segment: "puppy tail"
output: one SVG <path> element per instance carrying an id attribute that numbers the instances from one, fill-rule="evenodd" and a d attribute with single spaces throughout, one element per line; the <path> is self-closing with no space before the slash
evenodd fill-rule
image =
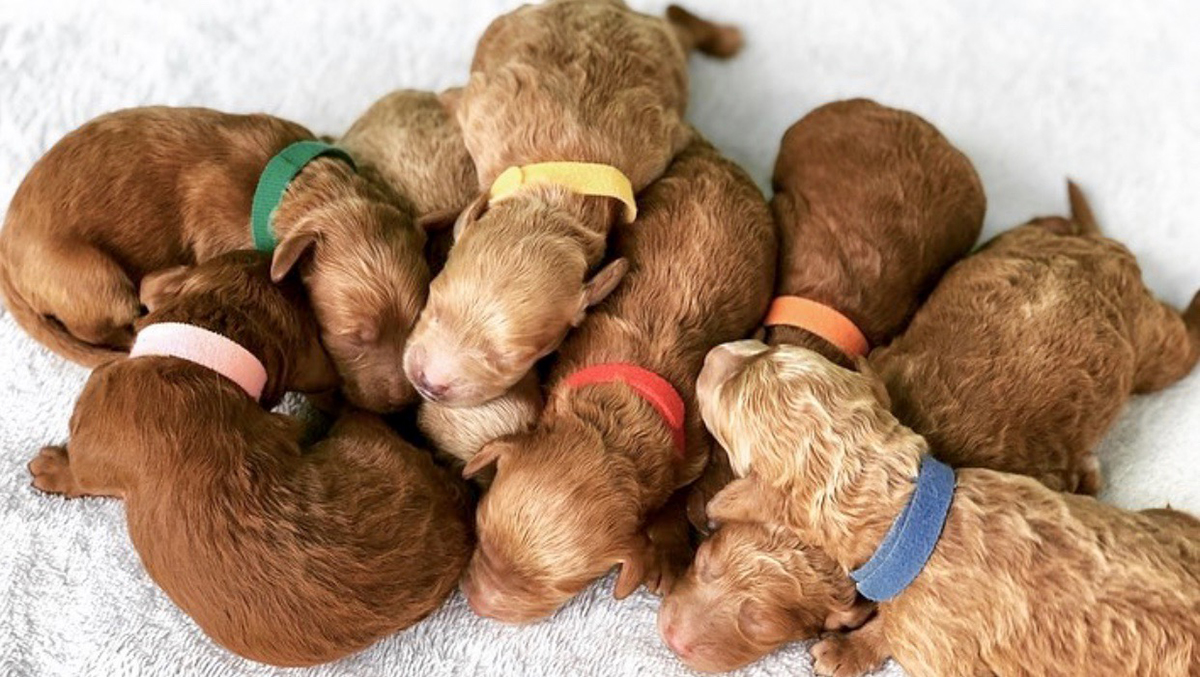
<path id="1" fill-rule="evenodd" d="M 53 318 L 40 313 L 30 305 L 12 280 L 7 262 L 0 255 L 0 292 L 9 311 L 20 326 L 36 340 L 60 355 L 86 367 L 92 368 L 121 357 L 127 354 L 122 351 L 90 344 L 73 335 L 60 323 Z"/>
<path id="2" fill-rule="evenodd" d="M 1194 296 L 1190 304 L 1182 315 L 1192 347 L 1192 354 L 1198 359 L 1200 359 L 1200 290 Z"/>
<path id="3" fill-rule="evenodd" d="M 1069 203 L 1071 210 L 1071 220 L 1074 225 L 1075 235 L 1099 235 L 1101 232 L 1091 208 L 1079 186 L 1072 181 L 1067 181 Z"/>
<path id="4" fill-rule="evenodd" d="M 675 30 L 680 40 L 687 51 L 697 50 L 707 55 L 724 59 L 732 57 L 739 52 L 743 45 L 743 37 L 741 31 L 736 27 L 714 23 L 697 16 L 677 5 L 669 5 L 666 14 L 667 20 Z"/>

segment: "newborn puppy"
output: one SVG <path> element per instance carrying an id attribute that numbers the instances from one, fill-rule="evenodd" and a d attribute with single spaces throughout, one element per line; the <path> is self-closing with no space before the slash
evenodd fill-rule
<path id="1" fill-rule="evenodd" d="M 970 250 L 982 229 L 986 202 L 982 185 L 969 159 L 935 128 L 917 115 L 861 98 L 827 104 L 809 113 L 785 132 L 774 169 L 772 207 L 781 238 L 776 297 L 765 321 L 767 343 L 805 346 L 848 368 L 872 346 L 884 345 L 900 332 L 946 269 Z M 709 530 L 703 507 L 732 477 L 723 453 L 719 449 L 692 494 L 689 510 L 694 525 L 703 532 Z"/>
<path id="2" fill-rule="evenodd" d="M 456 100 L 462 90 L 452 89 L 441 94 L 412 90 L 398 90 L 381 98 L 359 117 L 337 143 L 351 153 L 359 167 L 368 167 L 399 194 L 407 198 L 418 218 L 453 222 L 454 218 L 477 194 L 478 182 L 473 161 L 465 146 L 461 131 L 447 103 Z"/>
<path id="3" fill-rule="evenodd" d="M 1161 387 L 1185 374 L 1200 356 L 1200 298 L 1183 318 L 1154 299 L 1142 283 L 1136 262 L 1125 247 L 1099 236 L 1084 197 L 1072 186 L 1073 218 L 1041 218 L 996 238 L 978 253 L 953 266 L 898 339 L 871 354 L 869 363 L 885 380 L 896 417 L 929 437 L 938 458 L 957 467 L 983 467 L 1031 476 L 1056 489 L 1095 491 L 1099 484 L 1098 466 L 1091 451 L 1131 393 Z M 787 539 L 769 537 L 777 528 L 751 523 L 722 524 L 712 542 L 700 545 L 696 563 L 663 603 L 659 620 L 665 639 L 691 666 L 711 670 L 729 670 L 762 656 L 789 641 L 809 638 L 849 617 L 865 619 L 869 604 L 855 603 L 853 583 L 817 548 L 796 549 Z M 775 620 L 770 624 L 747 622 L 750 612 Z M 1086 352 L 1069 349 L 1086 344 Z"/>
<path id="4" fill-rule="evenodd" d="M 252 247 L 251 210 L 259 179 L 270 159 L 292 143 L 313 139 L 313 134 L 299 125 L 266 115 L 231 115 L 206 109 L 153 107 L 124 110 L 101 116 L 64 137 L 32 168 L 13 198 L 0 239 L 0 288 L 14 317 L 33 337 L 64 356 L 91 367 L 127 352 L 139 314 L 139 288 L 153 287 L 162 271 L 207 260 L 224 252 Z M 276 242 L 271 276 L 279 281 L 298 263 L 321 329 L 321 337 L 334 360 L 352 403 L 385 412 L 416 398 L 401 370 L 402 347 L 425 299 L 430 275 L 422 253 L 426 235 L 415 226 L 412 206 L 366 169 L 359 174 L 343 159 L 321 155 L 307 164 L 292 180 L 270 217 Z"/>
<path id="5" fill-rule="evenodd" d="M 514 623 L 545 617 L 615 565 L 621 565 L 616 594 L 624 597 L 644 581 L 652 589 L 665 590 L 690 558 L 682 494 L 671 499 L 675 491 L 696 478 L 707 459 L 709 442 L 695 414 L 693 385 L 707 349 L 722 340 L 747 334 L 758 322 L 769 298 L 775 255 L 775 232 L 761 194 L 743 171 L 698 138 L 645 193 L 639 221 L 617 232 L 613 249 L 631 265 L 625 282 L 563 345 L 548 381 L 548 406 L 532 432 L 498 440 L 484 447 L 465 468 L 468 474 L 496 463 L 496 477 L 477 510 L 478 545 L 462 584 L 470 604 L 478 613 Z"/>
<path id="6" fill-rule="evenodd" d="M 693 47 L 721 57 L 733 54 L 741 44 L 737 30 L 715 26 L 674 8 L 666 21 L 634 12 L 618 0 L 554 0 L 538 5 L 526 5 L 493 21 L 478 43 L 470 79 L 457 104 L 457 115 L 483 191 L 455 225 L 456 243 L 430 290 L 430 297 L 405 351 L 405 372 L 426 399 L 454 406 L 472 406 L 499 396 L 519 381 L 539 359 L 553 351 L 572 327 L 580 325 L 587 310 L 613 290 L 626 269 L 618 258 L 596 271 L 605 253 L 609 230 L 619 215 L 627 222 L 637 213 L 632 197 L 660 176 L 691 135 L 682 120 L 687 96 L 686 52 Z"/>
<path id="7" fill-rule="evenodd" d="M 1056 492 L 1030 478 L 983 469 L 960 469 L 950 475 L 945 517 L 926 561 L 881 598 L 878 615 L 857 631 L 823 640 L 813 648 L 818 673 L 847 677 L 872 669 L 890 654 L 914 677 L 992 674 L 1080 675 L 1193 675 L 1200 671 L 1200 579 L 1200 520 L 1166 510 L 1127 512 L 1086 497 Z M 871 580 L 863 565 L 877 562 L 876 551 L 916 492 L 914 479 L 931 469 L 927 440 L 900 424 L 880 398 L 881 384 L 869 376 L 842 369 L 812 351 L 792 346 L 768 347 L 754 341 L 720 347 L 706 360 L 700 408 L 709 429 L 727 450 L 738 477 L 709 508 L 722 523 L 783 524 L 803 541 L 824 550 L 841 570 Z M 940 524 L 941 509 L 913 512 L 915 522 Z M 914 540 L 900 539 L 894 551 L 911 558 L 921 551 Z M 1200 313 L 1188 315 L 1194 344 L 1200 344 Z"/>
<path id="8" fill-rule="evenodd" d="M 1120 243 L 1101 237 L 1083 195 L 1071 184 L 1072 218 L 1042 218 L 1006 233 L 951 269 L 902 335 L 870 356 L 870 363 L 887 384 L 896 417 L 928 439 L 938 457 L 954 466 L 974 466 L 1029 475 L 1056 490 L 1095 494 L 1101 486 L 1100 467 L 1092 452 L 1132 394 L 1159 390 L 1188 374 L 1200 358 L 1197 338 L 1200 296 L 1195 299 L 1185 321 L 1178 311 L 1157 300 L 1145 286 L 1135 257 Z"/>
<path id="9" fill-rule="evenodd" d="M 262 405 L 236 381 L 197 363 L 159 352 L 103 364 L 92 373 L 72 415 L 69 445 L 45 448 L 29 465 L 37 489 L 67 496 L 112 496 L 124 499 L 131 538 L 152 578 L 215 642 L 247 658 L 277 665 L 309 665 L 338 659 L 412 624 L 436 609 L 454 589 L 471 548 L 465 486 L 370 415 L 350 412 L 339 419 L 327 438 L 306 449 L 301 447 L 302 426 L 296 419 L 267 410 L 286 389 L 319 390 L 337 380 L 332 366 L 317 340 L 316 324 L 294 275 L 273 285 L 266 254 L 236 251 L 199 264 L 150 301 L 135 350 L 144 345 L 146 332 L 183 322 L 233 340 L 261 363 L 265 380 Z"/>
<path id="10" fill-rule="evenodd" d="M 419 405 L 417 423 L 421 432 L 434 446 L 438 452 L 448 457 L 452 465 L 461 466 L 469 462 L 482 447 L 493 440 L 531 430 L 541 415 L 543 404 L 540 382 L 535 371 L 531 371 L 507 393 L 482 404 L 470 407 L 451 407 L 434 402 L 423 402 Z"/>

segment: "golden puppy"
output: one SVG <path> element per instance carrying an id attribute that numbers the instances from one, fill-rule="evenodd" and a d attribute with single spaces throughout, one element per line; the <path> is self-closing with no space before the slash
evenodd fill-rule
<path id="1" fill-rule="evenodd" d="M 468 463 L 484 445 L 504 436 L 527 432 L 533 428 L 542 412 L 543 398 L 536 371 L 530 371 L 517 385 L 501 396 L 479 405 L 468 407 L 451 407 L 435 402 L 424 401 L 419 405 L 417 423 L 422 434 L 433 444 L 435 449 L 450 458 L 452 464 L 460 466 Z"/>
<path id="2" fill-rule="evenodd" d="M 413 90 L 398 90 L 381 98 L 359 117 L 337 143 L 351 153 L 358 165 L 372 170 L 398 193 L 409 200 L 418 219 L 448 219 L 452 223 L 455 217 L 477 194 L 478 182 L 473 161 L 465 146 L 461 131 L 447 103 L 456 100 L 462 90 L 452 89 L 440 94 Z"/>
<path id="3" fill-rule="evenodd" d="M 846 368 L 871 346 L 884 345 L 900 332 L 946 269 L 970 250 L 982 229 L 986 201 L 982 185 L 969 159 L 933 126 L 915 114 L 860 98 L 822 105 L 791 126 L 783 137 L 774 170 L 772 207 L 781 238 L 776 296 L 765 322 L 766 343 L 807 346 Z M 709 531 L 703 506 L 733 477 L 719 448 L 692 494 L 688 510 L 694 525 L 703 533 Z"/>
<path id="4" fill-rule="evenodd" d="M 937 529 L 928 559 L 883 598 L 876 617 L 851 634 L 824 639 L 813 648 L 818 673 L 847 677 L 872 669 L 890 654 L 914 677 L 992 674 L 1069 675 L 1195 675 L 1200 664 L 1200 520 L 1166 510 L 1127 512 L 1083 496 L 1058 493 L 1030 478 L 983 469 L 960 469 L 949 477 L 951 494 L 944 513 L 919 513 Z M 914 495 L 918 473 L 925 476 L 930 448 L 926 440 L 898 422 L 881 399 L 882 384 L 869 376 L 842 369 L 809 349 L 744 342 L 716 348 L 706 361 L 700 398 L 705 423 L 726 450 L 739 477 L 709 506 L 714 518 L 724 523 L 780 524 L 795 531 L 802 542 L 821 548 L 842 570 L 859 576 Z M 1199 317 L 1191 317 L 1194 345 L 1200 343 Z"/>
<path id="5" fill-rule="evenodd" d="M 478 43 L 469 80 L 456 106 L 466 145 L 477 166 L 482 195 L 462 214 L 455 228 L 457 240 L 444 267 L 431 286 L 429 299 L 404 354 L 406 374 L 426 399 L 454 406 L 470 406 L 497 397 L 518 382 L 539 359 L 553 351 L 572 327 L 618 284 L 626 266 L 619 258 L 599 269 L 612 223 L 634 216 L 633 196 L 660 176 L 691 135 L 682 118 L 687 97 L 686 52 L 692 48 L 727 57 L 741 45 L 737 30 L 711 25 L 675 7 L 665 20 L 632 12 L 619 0 L 554 0 L 525 6 L 494 20 Z"/>
<path id="6" fill-rule="evenodd" d="M 259 178 L 270 158 L 295 142 L 314 139 L 302 126 L 266 115 L 231 115 L 206 109 L 152 107 L 125 110 L 101 116 L 64 137 L 32 168 L 13 198 L 0 239 L 0 288 L 14 317 L 33 337 L 64 356 L 91 367 L 127 352 L 140 311 L 139 288 L 154 285 L 158 273 L 252 246 L 251 209 Z M 321 327 L 321 335 L 343 378 L 346 392 L 355 405 L 386 412 L 416 398 L 400 368 L 403 345 L 426 297 L 429 275 L 423 255 L 425 234 L 415 225 L 412 206 L 366 169 L 359 173 L 339 157 L 316 157 L 295 176 L 272 215 L 275 247 L 271 276 L 280 280 L 298 263 Z"/>
<path id="7" fill-rule="evenodd" d="M 1137 264 L 1125 247 L 1098 236 L 1091 213 L 1078 188 L 1071 188 L 1073 218 L 1041 218 L 996 238 L 979 252 L 952 267 L 900 337 L 871 354 L 869 364 L 884 378 L 896 417 L 929 438 L 938 457 L 954 466 L 988 468 L 1032 476 L 1052 488 L 1093 492 L 1099 487 L 1099 471 L 1092 450 L 1132 392 L 1161 388 L 1187 373 L 1200 355 L 1200 298 L 1184 317 L 1154 299 L 1142 283 Z M 838 619 L 864 606 L 854 603 L 853 584 L 840 572 L 829 575 L 829 558 L 813 547 L 798 551 L 785 539 L 771 538 L 772 527 L 741 522 L 720 527 L 721 541 L 700 545 L 696 564 L 665 601 L 659 615 L 664 637 L 690 665 L 712 670 L 730 669 L 760 657 L 788 641 L 811 638 L 832 625 L 820 622 L 826 613 Z M 775 619 L 771 628 L 747 623 L 739 608 L 757 608 L 759 616 Z M 722 574 L 705 576 L 702 560 Z"/>
<path id="8" fill-rule="evenodd" d="M 338 659 L 414 623 L 436 609 L 454 589 L 471 548 L 465 486 L 368 413 L 342 415 L 327 437 L 308 448 L 301 447 L 302 425 L 291 417 L 271 412 L 223 374 L 162 352 L 107 363 L 94 370 L 74 410 L 68 446 L 45 448 L 29 465 L 37 489 L 68 496 L 114 496 L 124 499 L 131 538 L 152 578 L 214 641 L 243 656 L 276 665 L 308 665 Z M 263 404 L 271 406 L 286 389 L 320 390 L 337 378 L 317 339 L 316 323 L 294 275 L 273 285 L 266 254 L 236 251 L 197 265 L 148 300 L 152 310 L 139 324 L 142 332 L 183 322 L 231 339 L 255 356 L 264 370 Z"/>
<path id="9" fill-rule="evenodd" d="M 683 494 L 671 495 L 698 475 L 707 459 L 709 441 L 695 415 L 693 385 L 706 351 L 723 337 L 743 336 L 757 324 L 769 298 L 775 254 L 775 234 L 764 199 L 746 174 L 698 138 L 645 193 L 639 220 L 616 234 L 615 251 L 631 265 L 625 282 L 563 345 L 548 381 L 548 404 L 534 431 L 487 444 L 466 467 L 468 474 L 496 463 L 496 478 L 477 509 L 478 546 L 462 585 L 471 605 L 479 613 L 515 623 L 545 617 L 616 564 L 621 567 L 616 593 L 623 597 L 644 581 L 652 589 L 665 590 L 690 558 Z M 587 380 L 605 369 L 621 375 Z"/>

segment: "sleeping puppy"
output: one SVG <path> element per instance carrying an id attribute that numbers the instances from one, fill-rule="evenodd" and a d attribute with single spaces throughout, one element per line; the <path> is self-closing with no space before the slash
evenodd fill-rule
<path id="1" fill-rule="evenodd" d="M 410 197 L 419 220 L 429 235 L 426 253 L 432 274 L 441 270 L 452 244 L 451 227 L 460 210 L 477 194 L 478 186 L 474 165 L 464 143 L 461 131 L 449 107 L 462 95 L 458 88 L 438 94 L 409 90 L 394 91 L 371 106 L 337 143 L 351 152 L 361 166 L 370 166 L 399 193 Z M 435 402 L 421 401 L 417 420 L 421 431 L 437 451 L 461 467 L 486 443 L 501 436 L 527 431 L 536 421 L 542 407 L 540 384 L 532 371 L 506 394 L 474 407 L 451 407 Z"/>
<path id="2" fill-rule="evenodd" d="M 0 288 L 14 317 L 34 338 L 72 360 L 91 367 L 124 354 L 132 344 L 134 322 L 140 316 L 139 288 L 156 285 L 155 277 L 175 267 L 204 261 L 225 252 L 254 246 L 251 224 L 252 205 L 260 177 L 271 158 L 294 143 L 313 139 L 313 134 L 298 124 L 265 115 L 232 115 L 206 109 L 151 107 L 124 110 L 101 116 L 64 137 L 32 168 L 13 198 L 0 239 Z M 344 381 L 345 392 L 354 404 L 377 411 L 393 410 L 417 397 L 400 369 L 404 342 L 425 300 L 430 276 L 423 255 L 426 236 L 415 224 L 413 206 L 365 168 L 359 173 L 341 157 L 317 156 L 294 176 L 269 218 L 276 242 L 271 276 L 278 281 L 298 265 L 316 312 L 323 339 Z"/>
<path id="3" fill-rule="evenodd" d="M 627 222 L 637 214 L 633 196 L 661 175 L 673 157 L 688 143 L 691 132 L 682 120 L 687 97 L 686 55 L 691 48 L 727 57 L 741 46 L 738 31 L 710 24 L 674 7 L 666 20 L 633 12 L 619 0 L 554 0 L 522 7 L 493 21 L 478 43 L 469 81 L 457 103 L 457 115 L 483 191 L 455 224 L 456 243 L 430 290 L 430 297 L 405 351 L 405 371 L 425 399 L 465 407 L 496 398 L 517 383 L 540 358 L 552 352 L 572 327 L 619 283 L 627 264 L 618 258 L 599 269 L 610 229 L 618 217 Z"/>
<path id="4" fill-rule="evenodd" d="M 1196 675 L 1200 669 L 1200 520 L 1169 510 L 1127 512 L 1083 496 L 1058 493 L 1030 478 L 983 469 L 950 469 L 930 460 L 927 440 L 902 425 L 888 410 L 881 383 L 870 376 L 842 369 L 812 351 L 792 346 L 769 347 L 749 340 L 717 348 L 706 361 L 700 398 L 705 423 L 727 451 L 738 477 L 709 507 L 714 517 L 724 523 L 778 524 L 794 531 L 801 541 L 819 548 L 880 601 L 878 615 L 849 635 L 826 638 L 812 648 L 818 674 L 849 677 L 873 668 L 890 655 L 911 675 Z M 896 536 L 893 524 L 915 501 L 920 505 L 900 533 L 930 535 L 929 541 Z M 1189 318 L 1193 347 L 1200 343 L 1200 306 L 1193 305 Z"/>
<path id="5" fill-rule="evenodd" d="M 269 410 L 286 389 L 321 390 L 338 379 L 317 338 L 316 323 L 295 275 L 273 285 L 267 254 L 234 251 L 198 265 L 146 300 L 151 312 L 140 321 L 133 357 L 106 363 L 92 372 L 71 418 L 71 441 L 64 447 L 46 447 L 29 465 L 37 489 L 67 496 L 112 496 L 124 499 L 131 538 L 152 578 L 213 640 L 241 656 L 276 665 L 311 665 L 341 658 L 414 623 L 436 609 L 453 590 L 471 551 L 469 515 L 464 483 L 434 465 L 429 455 L 407 444 L 375 417 L 361 412 L 343 415 L 325 439 L 302 449 L 300 422 Z M 193 345 L 221 344 L 221 351 L 180 353 L 189 343 L 162 344 L 163 330 L 178 333 L 183 327 Z"/>
<path id="6" fill-rule="evenodd" d="M 956 467 L 981 467 L 1032 476 L 1052 488 L 1094 493 L 1100 482 L 1093 449 L 1131 393 L 1161 388 L 1188 373 L 1200 355 L 1200 298 L 1183 317 L 1154 299 L 1142 282 L 1136 262 L 1125 248 L 1098 235 L 1091 212 L 1078 189 L 1071 186 L 1073 218 L 1040 218 L 998 237 L 978 253 L 952 267 L 900 337 L 870 355 L 869 365 L 884 379 L 896 417 L 929 439 L 938 458 Z M 722 524 L 712 542 L 700 545 L 695 564 L 664 602 L 658 619 L 665 639 L 690 666 L 724 671 L 758 658 L 789 641 L 809 638 L 853 619 L 864 620 L 872 605 L 856 600 L 852 582 L 818 548 L 799 547 L 795 537 L 780 537 L 776 527 L 749 523 Z"/>
<path id="7" fill-rule="evenodd" d="M 690 558 L 683 492 L 671 496 L 697 476 L 707 459 L 709 442 L 696 415 L 692 386 L 708 349 L 726 337 L 745 336 L 757 323 L 768 302 L 776 253 L 774 228 L 762 195 L 743 171 L 698 138 L 645 193 L 639 220 L 616 233 L 614 252 L 630 263 L 626 281 L 564 344 L 548 379 L 547 407 L 532 432 L 498 440 L 484 447 L 465 468 L 468 475 L 495 463 L 495 479 L 476 512 L 478 546 L 462 582 L 470 605 L 479 613 L 513 623 L 545 617 L 615 565 L 620 565 L 616 593 L 624 597 L 644 582 L 653 590 L 666 590 Z"/>
<path id="8" fill-rule="evenodd" d="M 792 344 L 814 349 L 841 366 L 853 368 L 855 358 L 873 346 L 884 345 L 900 332 L 947 268 L 970 251 L 982 228 L 986 203 L 983 187 L 969 159 L 933 126 L 915 114 L 859 98 L 831 103 L 815 109 L 789 128 L 783 138 L 774 170 L 772 207 L 781 238 L 776 297 L 764 322 L 768 345 Z M 732 478 L 725 455 L 719 449 L 695 488 L 688 508 L 694 525 L 703 533 L 709 530 L 703 507 Z"/>
<path id="9" fill-rule="evenodd" d="M 477 195 L 478 183 L 474 165 L 452 111 L 448 106 L 460 96 L 461 89 L 451 89 L 439 94 L 414 90 L 397 90 L 381 98 L 359 117 L 337 143 L 351 153 L 359 167 L 368 167 L 399 194 L 408 199 L 418 220 L 435 226 L 452 225 L 457 215 Z"/>
<path id="10" fill-rule="evenodd" d="M 1198 295 L 1186 317 L 1157 299 L 1144 285 L 1136 259 L 1123 245 L 1101 236 L 1082 193 L 1073 184 L 1069 186 L 1073 218 L 1041 218 L 999 236 L 980 251 L 952 268 L 905 332 L 890 345 L 871 354 L 870 363 L 886 383 L 895 416 L 928 440 L 941 459 L 953 465 L 981 467 L 1029 475 L 1053 489 L 1094 495 L 1101 487 L 1100 465 L 1092 453 L 1132 394 L 1158 391 L 1188 374 L 1200 358 L 1197 336 Z"/>

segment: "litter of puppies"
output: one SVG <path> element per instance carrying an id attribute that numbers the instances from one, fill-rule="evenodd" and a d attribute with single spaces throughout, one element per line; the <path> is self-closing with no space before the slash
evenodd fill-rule
<path id="1" fill-rule="evenodd" d="M 689 53 L 735 59 L 742 33 L 672 6 L 662 18 L 632 11 L 620 0 L 549 0 L 496 18 L 481 37 L 463 86 L 439 93 L 399 90 L 376 103 L 339 139 L 323 139 L 290 120 L 193 108 L 142 107 L 107 113 L 65 136 L 32 167 L 10 204 L 0 236 L 0 293 L 21 328 L 59 355 L 93 369 L 72 414 L 69 440 L 31 452 L 30 480 L 41 493 L 122 499 L 132 543 L 151 578 L 215 643 L 252 660 L 288 667 L 336 661 L 422 620 L 460 587 L 474 612 L 509 624 L 544 620 L 588 585 L 615 569 L 617 598 L 643 587 L 663 597 L 657 624 L 664 643 L 689 667 L 714 673 L 741 667 L 792 641 L 810 640 L 818 674 L 857 677 L 892 657 L 911 675 L 1200 675 L 1200 520 L 1167 507 L 1130 513 L 1094 499 L 1105 478 L 1093 451 L 1131 396 L 1160 390 L 1190 373 L 1200 359 L 1200 292 L 1182 312 L 1153 298 L 1130 251 L 1104 236 L 1079 185 L 1067 184 L 1068 216 L 1035 218 L 975 249 L 987 201 L 972 162 L 926 119 L 864 99 L 832 102 L 801 116 L 782 138 L 769 203 L 748 175 L 686 122 Z M 271 409 L 287 391 L 302 392 L 334 422 L 323 430 Z"/>

